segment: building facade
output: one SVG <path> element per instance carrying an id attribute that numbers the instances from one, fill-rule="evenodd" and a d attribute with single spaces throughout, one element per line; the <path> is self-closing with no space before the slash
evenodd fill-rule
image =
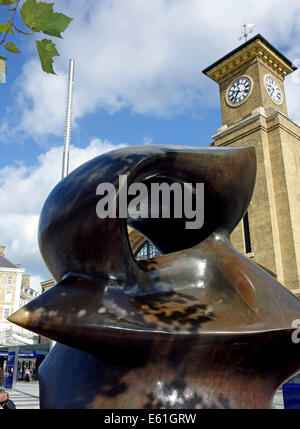
<path id="1" fill-rule="evenodd" d="M 33 344 L 38 342 L 39 340 L 38 336 L 6 320 L 14 312 L 31 300 L 38 296 L 38 292 L 30 288 L 30 275 L 24 274 L 25 269 L 24 269 L 8 260 L 5 255 L 5 246 L 1 245 L 0 248 L 0 345 L 6 345 Z"/>
<path id="2" fill-rule="evenodd" d="M 214 146 L 255 146 L 257 161 L 257 175 L 254 193 L 247 213 L 232 235 L 232 242 L 239 251 L 246 254 L 275 274 L 278 280 L 296 296 L 300 296 L 300 126 L 288 116 L 284 84 L 285 77 L 296 69 L 289 60 L 260 35 L 257 35 L 204 70 L 202 72 L 219 84 L 222 125 L 212 137 Z"/>
<path id="3" fill-rule="evenodd" d="M 19 308 L 20 308 L 20 300 L 22 281 L 22 276 L 25 270 L 17 265 L 9 261 L 5 256 L 5 246 L 0 246 L 0 331 L 11 330 L 13 326 L 11 323 L 6 320 L 9 316 Z"/>

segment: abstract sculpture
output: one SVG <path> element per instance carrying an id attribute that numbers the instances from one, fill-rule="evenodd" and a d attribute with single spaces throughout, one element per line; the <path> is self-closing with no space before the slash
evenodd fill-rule
<path id="1" fill-rule="evenodd" d="M 117 150 L 98 157 L 79 167 L 59 183 L 50 194 L 41 213 L 39 232 L 40 251 L 57 284 L 11 316 L 10 321 L 58 342 L 40 367 L 40 408 L 270 408 L 275 390 L 300 368 L 300 346 L 292 342 L 292 321 L 300 317 L 300 301 L 264 270 L 237 251 L 230 242 L 230 235 L 247 210 L 255 184 L 256 164 L 254 148 L 199 148 L 179 146 L 142 146 Z M 117 187 L 119 175 L 127 175 L 128 184 L 143 182 L 149 190 L 151 183 L 204 183 L 204 223 L 201 229 L 185 229 L 186 218 L 124 219 L 119 217 L 100 219 L 96 214 L 96 206 L 99 200 L 95 190 L 100 183 L 108 182 Z M 132 253 L 127 232 L 127 224 L 144 234 L 164 255 L 148 260 L 136 261 Z"/>

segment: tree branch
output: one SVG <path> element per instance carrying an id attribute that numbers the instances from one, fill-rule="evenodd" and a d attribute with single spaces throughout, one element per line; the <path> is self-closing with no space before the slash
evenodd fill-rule
<path id="1" fill-rule="evenodd" d="M 26 32 L 16 27 L 15 24 L 12 24 L 12 27 L 18 32 L 25 35 L 30 35 L 33 33 L 31 32 Z"/>
<path id="2" fill-rule="evenodd" d="M 13 14 L 11 19 L 10 24 L 7 29 L 1 41 L 0 40 L 0 45 L 4 43 L 5 41 L 10 28 L 14 26 L 14 21 L 17 9 L 20 2 L 20 0 L 17 0 L 15 7 L 11 10 L 13 10 Z"/>

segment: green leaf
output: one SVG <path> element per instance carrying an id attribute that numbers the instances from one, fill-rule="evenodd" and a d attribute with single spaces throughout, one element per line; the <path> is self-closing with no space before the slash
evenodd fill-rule
<path id="1" fill-rule="evenodd" d="M 42 31 L 46 34 L 57 37 L 62 38 L 61 33 L 62 32 L 64 32 L 72 20 L 72 19 L 65 15 L 60 13 L 53 13 L 48 23 L 46 23 Z"/>
<path id="2" fill-rule="evenodd" d="M 9 52 L 16 53 L 20 53 L 20 52 L 15 43 L 11 42 L 9 42 L 4 45 L 4 46 Z"/>
<path id="3" fill-rule="evenodd" d="M 0 24 L 0 34 L 2 33 L 6 33 L 7 29 L 9 34 L 14 34 L 12 29 L 13 28 L 8 26 L 10 26 L 10 20 L 8 19 L 7 23 Z M 9 28 L 9 31 L 8 29 Z"/>
<path id="4" fill-rule="evenodd" d="M 35 0 L 27 0 L 22 6 L 20 12 L 21 16 L 25 25 L 35 32 L 39 32 L 41 31 L 46 34 L 57 37 L 62 38 L 61 32 L 64 32 L 72 20 L 73 19 L 63 14 L 54 12 L 53 9 L 53 3 L 38 2 Z"/>
<path id="5" fill-rule="evenodd" d="M 24 23 L 27 26 L 34 32 L 38 32 L 42 31 L 43 27 L 49 18 L 53 9 L 53 4 L 50 4 L 42 2 L 37 3 L 36 0 L 26 0 L 20 9 L 20 13 Z"/>
<path id="6" fill-rule="evenodd" d="M 0 5 L 6 5 L 8 6 L 12 4 L 16 3 L 17 0 L 0 0 Z"/>
<path id="7" fill-rule="evenodd" d="M 37 47 L 42 67 L 43 70 L 48 73 L 55 74 L 52 64 L 53 64 L 53 58 L 54 56 L 58 56 L 60 55 L 57 50 L 55 45 L 51 40 L 47 39 L 42 39 L 44 40 L 36 41 L 36 43 Z"/>
<path id="8" fill-rule="evenodd" d="M 0 59 L 5 61 L 6 60 L 9 58 L 1 56 L 0 55 Z"/>

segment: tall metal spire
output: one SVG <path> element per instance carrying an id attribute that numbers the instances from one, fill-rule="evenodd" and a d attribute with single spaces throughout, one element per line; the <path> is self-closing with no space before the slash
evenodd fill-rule
<path id="1" fill-rule="evenodd" d="M 68 86 L 67 93 L 66 116 L 65 121 L 64 142 L 63 153 L 62 174 L 62 178 L 68 175 L 69 165 L 70 140 L 71 139 L 72 117 L 73 90 L 74 76 L 74 67 L 75 61 L 72 59 L 70 59 L 69 64 L 69 69 Z"/>
<path id="2" fill-rule="evenodd" d="M 73 93 L 74 73 L 74 69 L 75 61 L 71 58 L 69 61 L 69 70 L 68 81 L 67 94 L 66 113 L 65 120 L 64 141 L 63 150 L 62 173 L 62 179 L 68 175 L 69 167 L 69 162 L 70 142 L 71 138 L 72 118 Z M 50 350 L 55 346 L 56 342 L 51 339 L 49 349 Z"/>

